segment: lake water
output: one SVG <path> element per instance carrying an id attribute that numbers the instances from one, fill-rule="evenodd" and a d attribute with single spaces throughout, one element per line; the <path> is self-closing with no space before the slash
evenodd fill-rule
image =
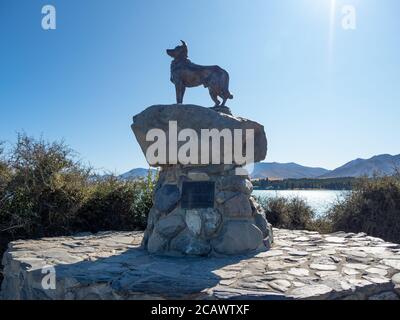
<path id="1" fill-rule="evenodd" d="M 344 196 L 350 192 L 348 191 L 326 190 L 254 190 L 252 194 L 256 196 L 269 198 L 278 197 L 290 198 L 297 197 L 304 199 L 311 208 L 316 212 L 317 216 L 321 216 L 325 215 L 330 206 L 331 206 L 338 200 L 343 199 Z"/>

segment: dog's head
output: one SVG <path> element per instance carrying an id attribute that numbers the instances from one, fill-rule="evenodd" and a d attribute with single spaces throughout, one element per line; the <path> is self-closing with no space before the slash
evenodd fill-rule
<path id="1" fill-rule="evenodd" d="M 173 49 L 167 49 L 166 51 L 168 55 L 175 59 L 182 59 L 182 58 L 186 59 L 188 56 L 188 50 L 187 46 L 185 42 L 181 40 L 182 44 L 183 45 L 178 46 Z"/>

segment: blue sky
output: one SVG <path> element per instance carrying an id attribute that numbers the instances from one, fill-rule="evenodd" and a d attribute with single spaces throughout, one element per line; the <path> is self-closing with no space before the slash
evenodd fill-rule
<path id="1" fill-rule="evenodd" d="M 175 103 L 174 87 L 169 81 L 170 60 L 164 49 L 176 46 L 181 38 L 188 43 L 190 60 L 203 65 L 217 64 L 228 70 L 231 76 L 230 88 L 235 97 L 228 104 L 235 114 L 256 120 L 264 125 L 269 141 L 268 161 L 295 162 L 305 165 L 333 168 L 357 157 L 367 158 L 380 153 L 400 154 L 400 76 L 400 22 L 398 15 L 400 4 L 399 0 L 211 0 L 205 1 L 165 0 L 0 0 L 0 140 L 15 141 L 16 132 L 23 130 L 30 135 L 43 136 L 48 140 L 63 139 L 80 154 L 82 159 L 97 168 L 121 173 L 135 167 L 147 165 L 130 128 L 132 116 L 150 105 Z M 57 30 L 44 31 L 41 27 L 41 9 L 44 4 L 54 5 L 57 11 Z M 205 88 L 194 88 L 186 92 L 185 103 L 213 106 Z M 344 30 L 341 25 L 343 4 L 355 6 L 358 24 L 355 30 Z M 335 8 L 334 20 L 330 21 L 331 9 Z"/>

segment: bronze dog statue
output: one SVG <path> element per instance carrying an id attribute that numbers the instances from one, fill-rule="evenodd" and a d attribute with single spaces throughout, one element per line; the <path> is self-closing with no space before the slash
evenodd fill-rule
<path id="1" fill-rule="evenodd" d="M 178 46 L 173 49 L 167 49 L 167 54 L 174 59 L 171 64 L 171 82 L 175 84 L 177 104 L 182 104 L 185 91 L 187 87 L 196 87 L 202 85 L 209 89 L 209 93 L 216 106 L 220 105 L 219 97 L 223 98 L 222 105 L 223 107 L 228 99 L 233 99 L 232 95 L 229 91 L 229 76 L 228 72 L 218 66 L 202 66 L 192 63 L 188 58 L 188 49 L 186 43 L 181 40 L 182 45 Z"/>

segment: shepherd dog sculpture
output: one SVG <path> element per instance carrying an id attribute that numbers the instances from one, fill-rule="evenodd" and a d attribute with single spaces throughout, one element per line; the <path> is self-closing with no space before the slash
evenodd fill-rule
<path id="1" fill-rule="evenodd" d="M 229 99 L 233 99 L 233 95 L 229 91 L 229 76 L 228 72 L 218 66 L 203 66 L 192 63 L 188 58 L 188 49 L 186 43 L 181 40 L 182 45 L 178 46 L 173 49 L 167 49 L 166 51 L 169 56 L 173 58 L 171 65 L 171 82 L 174 83 L 176 91 L 176 99 L 178 104 L 182 104 L 186 88 L 195 87 L 202 85 L 209 89 L 209 93 L 216 106 L 225 106 L 226 101 Z M 222 98 L 222 105 L 218 98 L 218 97 Z"/>

